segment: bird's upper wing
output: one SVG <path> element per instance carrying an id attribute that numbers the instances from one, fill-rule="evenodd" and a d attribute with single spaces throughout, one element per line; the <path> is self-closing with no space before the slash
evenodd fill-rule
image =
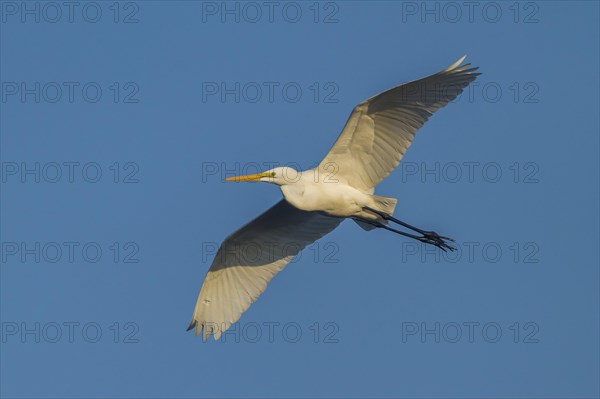
<path id="1" fill-rule="evenodd" d="M 196 336 L 202 331 L 205 340 L 213 333 L 216 340 L 232 324 L 236 322 L 265 289 L 268 283 L 276 273 L 283 269 L 288 262 L 306 246 L 335 229 L 342 219 L 327 216 L 320 213 L 303 211 L 294 207 L 285 200 L 281 201 L 225 239 L 218 251 L 206 276 L 200 292 L 189 329 L 196 327 Z"/>
<path id="2" fill-rule="evenodd" d="M 428 77 L 398 86 L 368 99 L 355 107 L 337 141 L 319 165 L 320 171 L 333 179 L 338 179 L 354 187 L 371 192 L 376 185 L 394 170 L 406 152 L 417 132 L 434 112 L 447 104 L 458 96 L 466 86 L 480 74 L 474 72 L 479 68 L 470 68 L 470 64 L 460 65 L 466 57 L 462 58 L 446 69 Z"/>

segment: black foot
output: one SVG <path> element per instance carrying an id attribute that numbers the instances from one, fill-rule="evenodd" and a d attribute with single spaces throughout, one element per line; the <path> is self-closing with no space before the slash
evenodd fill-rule
<path id="1" fill-rule="evenodd" d="M 433 245 L 441 249 L 447 253 L 447 250 L 454 251 L 457 249 L 448 242 L 454 242 L 454 240 L 448 237 L 438 235 L 437 233 L 430 231 L 424 231 L 422 237 L 416 238 L 421 242 Z"/>

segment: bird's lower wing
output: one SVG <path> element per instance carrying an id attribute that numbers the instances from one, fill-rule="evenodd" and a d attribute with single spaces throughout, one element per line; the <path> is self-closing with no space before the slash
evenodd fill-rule
<path id="1" fill-rule="evenodd" d="M 300 211 L 284 200 L 281 201 L 225 239 L 217 253 L 202 285 L 189 329 L 196 327 L 196 336 L 202 331 L 205 340 L 213 334 L 216 339 L 241 317 L 242 313 L 254 302 L 265 289 L 269 281 L 296 255 L 306 246 L 335 229 L 342 219 L 331 217 L 315 212 Z"/>
<path id="2" fill-rule="evenodd" d="M 368 99 L 355 107 L 338 139 L 319 166 L 325 175 L 365 191 L 371 190 L 396 168 L 413 140 L 417 132 L 434 112 L 447 104 L 458 96 L 468 84 L 480 74 L 474 72 L 479 68 L 470 68 L 470 64 L 461 65 L 465 56 L 441 72 L 422 79 L 400 85 Z"/>

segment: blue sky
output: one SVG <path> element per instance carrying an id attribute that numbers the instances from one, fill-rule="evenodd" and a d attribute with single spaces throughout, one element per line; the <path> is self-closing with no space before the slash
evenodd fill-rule
<path id="1" fill-rule="evenodd" d="M 599 10 L 597 2 L 474 3 L 471 9 L 461 3 L 381 2 L 321 2 L 235 3 L 180 1 L 96 2 L 69 6 L 54 3 L 1 1 L 0 37 L 2 204 L 1 232 L 1 393 L 3 397 L 356 397 L 522 397 L 590 398 L 599 396 L 599 116 Z M 377 194 L 398 198 L 397 217 L 456 239 L 460 251 L 451 257 L 383 231 L 365 232 L 349 221 L 311 247 L 277 276 L 223 342 L 205 342 L 185 331 L 214 249 L 226 236 L 280 199 L 276 186 L 221 183 L 224 176 L 279 164 L 310 168 L 327 152 L 355 104 L 385 89 L 441 70 L 463 55 L 483 72 L 469 91 L 433 117 L 419 133 L 400 167 L 378 187 Z"/>

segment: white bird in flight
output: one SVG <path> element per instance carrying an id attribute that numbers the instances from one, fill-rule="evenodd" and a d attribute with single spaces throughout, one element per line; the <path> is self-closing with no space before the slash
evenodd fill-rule
<path id="1" fill-rule="evenodd" d="M 466 55 L 450 66 L 437 74 L 392 88 L 357 105 L 353 110 L 342 132 L 329 152 L 316 168 L 300 172 L 288 167 L 279 167 L 257 174 L 227 178 L 226 181 L 244 182 L 264 182 L 279 185 L 284 198 L 265 212 L 226 238 L 220 247 L 202 285 L 188 330 L 196 328 L 195 334 L 207 339 L 213 334 L 215 339 L 236 322 L 265 289 L 269 281 L 291 261 L 303 248 L 332 231 L 346 218 L 351 218 L 365 230 L 381 228 L 436 246 L 444 250 L 454 250 L 449 238 L 412 226 L 392 217 L 398 199 L 374 195 L 374 187 L 397 167 L 418 131 L 433 113 L 457 97 L 467 85 L 480 74 L 469 64 L 461 65 Z M 407 233 L 388 226 L 390 221 L 419 234 Z"/>

